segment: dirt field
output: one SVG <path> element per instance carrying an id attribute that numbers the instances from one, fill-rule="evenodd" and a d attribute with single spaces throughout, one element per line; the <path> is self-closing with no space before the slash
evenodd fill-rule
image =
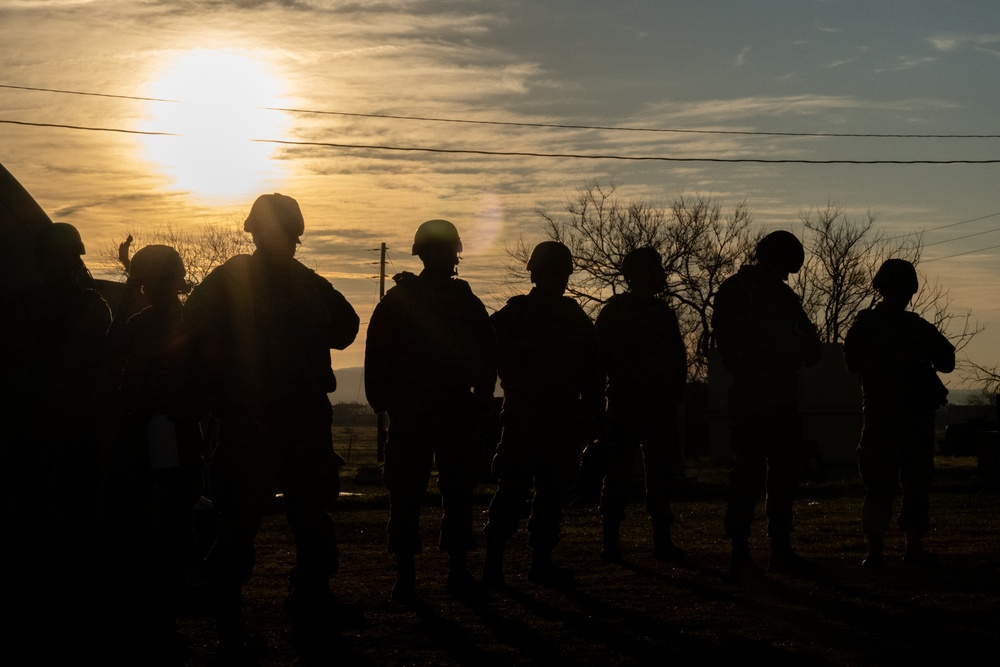
<path id="1" fill-rule="evenodd" d="M 279 512 L 270 516 L 259 538 L 257 571 L 245 594 L 250 628 L 261 648 L 260 665 L 603 665 L 744 663 L 842 665 L 890 665 L 979 662 L 991 664 L 1000 653 L 1000 492 L 981 488 L 973 458 L 940 457 L 932 503 L 933 530 L 926 543 L 941 556 L 942 566 L 931 570 L 903 566 L 901 535 L 888 542 L 886 570 L 874 575 L 859 568 L 864 546 L 859 530 L 861 489 L 855 481 L 804 485 L 797 505 L 795 543 L 802 555 L 821 562 L 821 573 L 811 581 L 774 576 L 753 587 L 739 588 L 723 580 L 729 549 L 721 528 L 725 470 L 690 463 L 688 473 L 698 478 L 682 487 L 675 509 L 680 521 L 674 535 L 698 566 L 686 570 L 652 560 L 649 525 L 637 503 L 622 530 L 626 565 L 613 567 L 599 561 L 600 520 L 594 507 L 569 509 L 556 559 L 575 568 L 579 582 L 572 592 L 555 592 L 527 582 L 528 553 L 524 531 L 517 534 L 508 551 L 508 590 L 492 594 L 487 605 L 473 609 L 445 595 L 445 555 L 431 550 L 418 559 L 420 604 L 407 607 L 387 601 L 395 570 L 383 547 L 387 502 L 380 486 L 357 484 L 351 478 L 359 465 L 374 461 L 371 442 L 355 434 L 344 479 L 344 494 L 335 513 L 344 563 L 333 587 L 346 602 L 361 603 L 365 619 L 362 626 L 329 633 L 321 646 L 301 646 L 281 612 L 286 575 L 294 556 L 290 535 Z M 190 666 L 216 664 L 213 618 L 207 612 L 184 617 L 180 628 L 190 642 Z M 436 544 L 438 512 L 432 486 L 423 522 L 425 544 Z M 767 544 L 761 519 L 754 546 L 758 559 L 766 564 Z M 484 511 L 492 489 L 483 484 L 480 499 Z M 482 551 L 471 554 L 474 573 L 481 567 Z M 349 435 L 340 434 L 337 449 L 346 453 Z"/>

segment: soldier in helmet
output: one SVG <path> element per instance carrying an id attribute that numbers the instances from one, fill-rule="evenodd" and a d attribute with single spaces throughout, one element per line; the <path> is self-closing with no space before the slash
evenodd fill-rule
<path id="1" fill-rule="evenodd" d="M 87 253 L 78 230 L 71 224 L 59 222 L 42 225 L 35 238 L 35 259 L 39 280 L 19 294 L 22 318 L 15 315 L 4 321 L 4 327 L 23 326 L 22 373 L 16 386 L 6 388 L 17 418 L 11 426 L 11 443 L 4 463 L 18 511 L 13 515 L 12 533 L 30 549 L 17 549 L 17 577 L 10 588 L 17 594 L 24 585 L 27 605 L 10 604 L 29 611 L 25 627 L 57 627 L 70 632 L 92 630 L 83 602 L 95 594 L 91 577 L 69 577 L 66 573 L 91 572 L 97 568 L 97 492 L 103 479 L 100 468 L 100 410 L 103 391 L 101 362 L 112 312 L 97 290 L 82 258 Z M 32 618 L 35 609 L 44 609 L 44 617 Z"/>
<path id="2" fill-rule="evenodd" d="M 743 266 L 721 285 L 715 300 L 712 327 L 722 359 L 733 380 L 729 392 L 728 408 L 735 465 L 730 474 L 729 494 L 725 520 L 726 535 L 732 540 L 731 576 L 736 582 L 762 573 L 750 556 L 749 539 L 756 500 L 766 488 L 766 511 L 771 548 L 768 572 L 779 574 L 806 575 L 814 571 L 816 566 L 794 552 L 791 545 L 793 495 L 797 480 L 796 449 L 801 441 L 802 424 L 797 405 L 797 380 L 801 368 L 819 363 L 820 343 L 816 328 L 805 313 L 799 299 L 786 283 L 789 274 L 798 272 L 805 259 L 801 242 L 790 232 L 777 231 L 764 236 L 756 246 L 756 263 Z"/>
<path id="3" fill-rule="evenodd" d="M 191 360 L 179 295 L 189 292 L 184 264 L 178 252 L 167 245 L 148 245 L 136 252 L 130 262 L 126 296 L 109 333 L 109 356 L 117 368 L 124 415 L 124 426 L 112 483 L 114 498 L 121 506 L 122 542 L 114 551 L 135 554 L 120 564 L 120 578 L 128 612 L 124 621 L 139 624 L 134 634 L 144 648 L 162 656 L 177 647 L 176 626 L 182 573 L 194 563 L 196 550 L 191 511 L 202 492 L 203 463 L 197 408 L 193 399 Z M 149 304 L 128 318 L 133 302 Z"/>
<path id="4" fill-rule="evenodd" d="M 916 272 L 911 262 L 901 259 L 889 259 L 883 263 L 873 279 L 873 287 L 881 298 L 873 307 L 858 314 L 845 339 L 844 354 L 848 368 L 859 375 L 863 392 L 863 431 L 858 451 L 860 475 L 867 491 L 862 508 L 862 528 L 869 546 L 862 566 L 868 569 L 880 569 L 884 562 L 884 539 L 888 531 L 898 486 L 902 488 L 902 504 L 897 523 L 906 536 L 904 563 L 912 565 L 935 565 L 937 556 L 923 547 L 922 538 L 929 526 L 928 509 L 933 463 L 935 410 L 946 402 L 947 390 L 936 374 L 951 372 L 955 366 L 955 348 L 935 326 L 905 308 L 919 288 Z"/>
<path id="5" fill-rule="evenodd" d="M 69 223 L 56 222 L 43 226 L 36 238 L 36 266 L 42 280 L 20 294 L 27 334 L 26 386 L 17 393 L 30 414 L 44 408 L 46 417 L 36 423 L 24 422 L 26 443 L 19 449 L 33 460 L 23 468 L 23 480 L 31 480 L 33 495 L 41 489 L 57 489 L 47 510 L 52 512 L 44 521 L 55 519 L 57 526 L 35 525 L 49 536 L 59 534 L 72 543 L 75 539 L 85 543 L 92 527 L 95 481 L 98 477 L 97 422 L 99 367 L 111 318 L 110 310 L 98 291 L 81 257 L 86 253 L 79 231 Z M 47 511 L 43 502 L 38 510 Z"/>
<path id="6" fill-rule="evenodd" d="M 528 580 L 558 588 L 572 584 L 572 570 L 552 563 L 551 554 L 558 542 L 562 510 L 578 473 L 583 445 L 597 436 L 603 410 L 603 388 L 597 360 L 597 341 L 591 320 L 573 298 L 563 296 L 573 269 L 571 252 L 564 244 L 548 240 L 535 247 L 526 266 L 534 286 L 527 295 L 514 296 L 490 318 L 497 335 L 499 375 L 504 394 L 502 415 L 503 434 L 491 466 L 499 485 L 489 508 L 488 521 L 484 531 L 487 549 L 483 579 L 490 585 L 504 586 L 503 552 L 510 537 L 517 529 L 524 502 L 534 483 L 534 493 L 528 527 L 532 558 Z"/>
<path id="7" fill-rule="evenodd" d="M 653 527 L 653 556 L 662 561 L 683 563 L 686 555 L 672 540 L 671 490 L 675 467 L 680 455 L 677 413 L 683 394 L 687 370 L 686 351 L 675 313 L 660 296 L 666 288 L 666 278 L 660 254 L 653 247 L 644 247 L 629 252 L 621 264 L 628 291 L 611 297 L 597 317 L 596 324 L 602 366 L 607 378 L 609 465 L 603 484 L 600 505 L 603 526 L 601 559 L 610 563 L 621 562 L 619 531 L 629 497 L 636 452 L 641 446 L 645 473 L 645 504 Z"/>
<path id="8" fill-rule="evenodd" d="M 472 528 L 473 499 L 481 458 L 481 445 L 477 431 L 480 415 L 491 411 L 496 376 L 495 337 L 485 308 L 466 282 L 455 278 L 462 243 L 455 225 L 445 220 L 430 220 L 417 227 L 411 253 L 419 257 L 424 267 L 419 275 L 405 272 L 394 277 L 396 284 L 376 306 L 369 324 L 365 360 L 365 387 L 368 400 L 376 412 L 387 412 L 390 422 L 385 452 L 384 482 L 390 496 L 390 516 L 387 528 L 388 551 L 397 557 L 397 578 L 390 597 L 404 603 L 416 599 L 415 555 L 422 552 L 418 521 L 432 467 L 436 463 L 443 510 L 439 548 L 449 554 L 448 592 L 457 598 L 470 600 L 479 597 L 480 589 L 467 567 L 467 553 L 475 544 Z"/>
<path id="9" fill-rule="evenodd" d="M 329 579 L 340 567 L 334 524 L 327 510 L 340 493 L 339 469 L 344 461 L 332 450 L 332 408 L 327 394 L 337 389 L 329 351 L 350 346 L 359 330 L 359 318 L 347 300 L 325 279 L 293 258 L 305 226 L 298 202 L 278 193 L 259 196 L 243 225 L 257 247 L 252 255 L 237 255 L 213 271 L 193 291 L 185 304 L 185 317 L 213 415 L 219 419 L 219 441 L 210 465 L 212 499 L 219 512 L 218 536 L 207 560 L 220 589 L 220 651 L 241 650 L 244 628 L 239 589 L 251 576 L 255 558 L 254 541 L 265 512 L 280 487 L 286 516 L 296 540 L 296 561 L 289 578 L 291 589 L 285 610 L 307 627 L 318 621 L 342 621 L 352 613 L 330 590 Z"/>

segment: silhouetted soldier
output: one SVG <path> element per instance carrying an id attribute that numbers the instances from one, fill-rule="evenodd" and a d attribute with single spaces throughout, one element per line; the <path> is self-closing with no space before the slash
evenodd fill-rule
<path id="1" fill-rule="evenodd" d="M 36 266 L 41 280 L 20 294 L 25 338 L 22 384 L 6 389 L 16 415 L 8 457 L 4 462 L 16 506 L 12 535 L 18 544 L 4 546 L 20 561 L 4 592 L 25 596 L 9 602 L 24 631 L 39 630 L 42 634 L 26 643 L 39 646 L 55 634 L 84 652 L 95 644 L 92 601 L 97 592 L 93 575 L 99 563 L 96 516 L 98 493 L 103 481 L 100 466 L 100 400 L 106 388 L 101 382 L 101 363 L 111 313 L 82 260 L 85 248 L 77 228 L 67 223 L 46 223 L 35 238 Z M 17 326 L 17 314 L 3 327 Z"/>
<path id="2" fill-rule="evenodd" d="M 340 493 L 339 469 L 344 461 L 332 450 L 332 407 L 327 395 L 336 388 L 329 350 L 345 348 L 355 340 L 360 320 L 351 305 L 329 282 L 293 258 L 305 223 L 296 200 L 277 193 L 257 198 L 243 228 L 252 235 L 256 248 L 254 254 L 234 257 L 208 275 L 187 300 L 185 314 L 212 399 L 212 411 L 219 419 L 219 442 L 211 462 L 211 493 L 219 514 L 218 537 L 207 561 L 220 587 L 220 651 L 240 651 L 244 633 L 239 588 L 250 578 L 255 560 L 254 539 L 278 486 L 282 490 L 285 514 L 296 539 L 296 563 L 290 575 L 291 592 L 285 608 L 297 621 L 344 620 L 344 604 L 329 589 L 329 577 L 338 571 L 339 557 L 334 524 L 327 510 Z"/>
<path id="3" fill-rule="evenodd" d="M 191 510 L 201 495 L 203 466 L 197 407 L 194 400 L 191 358 L 179 295 L 188 291 L 183 260 L 173 248 L 163 245 L 149 245 L 136 252 L 130 263 L 126 296 L 109 333 L 109 355 L 120 372 L 120 388 L 124 412 L 124 426 L 112 488 L 118 518 L 125 531 L 114 551 L 133 555 L 121 563 L 128 621 L 141 623 L 139 637 L 143 649 L 160 658 L 179 650 L 176 624 L 183 572 L 195 562 L 196 549 Z M 130 317 L 135 301 L 150 304 Z"/>
<path id="4" fill-rule="evenodd" d="M 721 285 L 714 303 L 713 330 L 724 364 L 733 377 L 728 404 L 735 464 L 730 476 L 728 505 L 725 517 L 726 535 L 732 539 L 731 574 L 736 581 L 762 573 L 751 558 L 748 544 L 756 500 L 766 488 L 766 511 L 771 548 L 768 572 L 805 575 L 816 568 L 793 551 L 790 542 L 793 497 L 797 479 L 796 451 L 801 441 L 802 424 L 797 405 L 797 384 L 800 368 L 818 363 L 821 348 L 816 328 L 805 313 L 797 296 L 786 283 L 789 273 L 797 273 L 804 260 L 804 250 L 798 239 L 787 231 L 776 231 L 761 239 L 756 248 L 756 264 L 746 265 Z"/>
<path id="5" fill-rule="evenodd" d="M 109 307 L 94 287 L 94 282 L 81 259 L 86 251 L 78 230 L 68 223 L 51 223 L 42 228 L 36 240 L 36 266 L 43 280 L 20 295 L 28 334 L 27 384 L 18 396 L 26 415 L 38 415 L 36 420 L 21 419 L 18 456 L 25 457 L 19 472 L 35 500 L 30 506 L 49 516 L 28 511 L 43 543 L 50 540 L 77 546 L 84 552 L 71 556 L 75 559 L 87 557 L 94 527 L 95 494 L 100 482 L 97 422 L 100 369 L 105 339 L 112 318 Z M 56 553 L 68 554 L 62 547 Z"/>
<path id="6" fill-rule="evenodd" d="M 909 261 L 891 258 L 883 263 L 873 279 L 873 286 L 882 299 L 870 309 L 860 312 L 845 337 L 844 354 L 848 368 L 859 375 L 862 384 L 864 424 L 858 452 L 860 474 L 867 491 L 862 508 L 862 527 L 869 548 L 863 566 L 870 569 L 880 569 L 884 562 L 883 547 L 898 487 L 902 485 L 902 504 L 898 522 L 907 537 L 903 563 L 917 565 L 936 565 L 937 557 L 922 546 L 922 537 L 929 527 L 929 494 L 934 463 L 934 411 L 946 402 L 947 391 L 936 372 L 950 373 L 955 367 L 955 348 L 935 326 L 906 308 L 918 288 L 917 272 Z"/>
<path id="7" fill-rule="evenodd" d="M 3 314 L 4 322 L 0 330 L 0 384 L 11 397 L 23 392 L 27 365 L 27 358 L 30 347 L 30 335 L 21 302 L 17 295 L 7 284 L 0 282 L 0 310 Z M 19 451 L 18 433 L 15 424 L 23 416 L 20 411 L 24 407 L 9 399 L 0 401 L 0 492 L 0 529 L 6 534 L 14 534 L 19 530 L 18 515 L 22 510 L 21 503 L 15 490 L 22 488 L 19 479 L 25 472 L 17 469 L 17 463 L 24 460 Z M 17 562 L 17 555 L 4 550 L 0 554 L 0 566 L 7 566 Z"/>
<path id="8" fill-rule="evenodd" d="M 645 474 L 645 506 L 653 525 L 653 557 L 668 562 L 685 562 L 685 552 L 673 543 L 671 532 L 674 516 L 671 510 L 671 492 L 676 465 L 681 455 L 677 417 L 678 407 L 682 400 L 687 370 L 686 351 L 675 313 L 660 297 L 666 287 L 666 278 L 660 254 L 653 248 L 645 247 L 628 252 L 622 263 L 622 273 L 628 285 L 628 292 L 611 297 L 598 315 L 596 327 L 601 353 L 601 362 L 607 377 L 607 422 L 609 446 L 609 467 L 604 480 L 600 504 L 603 526 L 602 561 L 616 563 L 621 561 L 619 532 L 631 491 L 636 454 L 641 445 Z"/>
<path id="9" fill-rule="evenodd" d="M 535 286 L 527 295 L 515 296 L 490 318 L 497 335 L 499 377 L 505 394 L 502 413 L 503 434 L 491 466 L 499 485 L 490 505 L 485 534 L 487 548 L 484 575 L 486 584 L 504 586 L 503 553 L 509 539 L 517 529 L 524 503 L 534 481 L 534 493 L 528 526 L 532 560 L 528 575 L 530 581 L 559 588 L 572 584 L 573 570 L 552 563 L 551 553 L 559 541 L 562 509 L 577 477 L 583 446 L 598 435 L 603 408 L 603 387 L 597 359 L 597 343 L 592 322 L 576 301 L 563 295 L 574 267 L 570 250 L 561 243 L 550 241 L 536 245 L 526 266 Z"/>
<path id="10" fill-rule="evenodd" d="M 405 603 L 415 599 L 415 555 L 422 552 L 418 521 L 433 463 L 437 465 L 443 508 L 439 548 L 449 553 L 448 593 L 459 598 L 476 598 L 480 587 L 467 569 L 467 553 L 475 544 L 472 528 L 473 496 L 480 470 L 481 446 L 477 430 L 479 415 L 491 411 L 495 379 L 495 337 L 485 308 L 464 280 L 454 279 L 462 246 L 456 227 L 446 220 L 430 220 L 418 226 L 411 253 L 420 257 L 425 269 L 418 275 L 405 272 L 394 277 L 396 284 L 376 306 L 369 324 L 365 360 L 365 385 L 367 397 L 375 412 L 387 411 L 390 421 L 385 453 L 384 482 L 390 496 L 390 516 L 387 529 L 388 551 L 396 555 L 398 571 L 391 598 Z"/>

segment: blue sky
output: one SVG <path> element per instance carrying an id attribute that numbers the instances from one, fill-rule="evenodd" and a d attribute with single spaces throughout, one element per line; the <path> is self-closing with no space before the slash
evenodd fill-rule
<path id="1" fill-rule="evenodd" d="M 350 113 L 573 125 L 767 132 L 878 134 L 1000 134 L 1000 5 L 994 2 L 866 1 L 673 2 L 665 1 L 309 1 L 296 2 L 0 0 L 0 85 L 187 99 L 181 104 L 0 88 L 0 120 L 198 134 L 192 127 L 215 112 L 191 98 L 218 92 L 226 131 L 245 121 L 250 137 L 293 141 L 528 152 L 710 158 L 897 160 L 1000 159 L 1000 139 L 779 137 L 754 135 L 626 132 L 452 123 L 254 110 L 266 106 Z M 700 193 L 733 203 L 746 199 L 761 224 L 795 230 L 802 212 L 834 202 L 859 215 L 872 210 L 888 235 L 926 231 L 923 274 L 948 289 L 956 312 L 970 310 L 987 329 L 965 351 L 986 365 L 1000 364 L 1000 249 L 972 252 L 1000 243 L 1000 215 L 945 229 L 939 227 L 1000 212 L 1000 165 L 835 165 L 585 160 L 426 153 L 267 144 L 244 156 L 237 144 L 215 146 L 211 125 L 205 139 L 162 138 L 177 156 L 172 167 L 150 147 L 158 142 L 128 134 L 0 124 L 0 158 L 54 218 L 76 223 L 90 247 L 102 247 L 123 236 L 126 227 L 191 226 L 239 217 L 260 192 L 278 190 L 299 198 L 308 221 L 302 259 L 333 279 L 367 320 L 375 296 L 371 248 L 386 241 L 395 269 L 416 268 L 407 251 L 413 228 L 426 218 L 445 217 L 455 221 L 467 242 L 462 272 L 490 305 L 498 304 L 505 247 L 522 235 L 530 242 L 541 239 L 539 208 L 556 213 L 585 181 L 616 182 L 623 197 L 666 200 L 678 194 Z M 255 64 L 258 74 L 215 74 L 201 93 L 181 88 L 228 59 Z M 361 344 L 334 360 L 337 366 L 358 365 Z M 207 187 L 224 173 L 232 177 L 226 193 Z"/>

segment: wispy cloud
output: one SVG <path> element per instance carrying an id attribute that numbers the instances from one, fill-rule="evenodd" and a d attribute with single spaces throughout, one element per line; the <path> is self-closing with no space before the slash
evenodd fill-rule
<path id="1" fill-rule="evenodd" d="M 741 51 L 736 58 L 736 66 L 741 67 L 745 64 L 747 56 L 750 51 L 750 47 L 744 47 Z"/>
<path id="2" fill-rule="evenodd" d="M 868 46 L 860 46 L 855 47 L 856 55 L 847 57 L 833 61 L 827 65 L 827 68 L 833 68 L 859 61 L 865 55 L 871 50 Z"/>
<path id="3" fill-rule="evenodd" d="M 995 57 L 1000 57 L 1000 49 L 990 49 L 983 47 L 976 47 L 975 51 L 982 53 Z"/>
<path id="4" fill-rule="evenodd" d="M 811 115 L 834 111 L 861 109 L 865 110 L 876 109 L 896 110 L 933 109 L 946 108 L 953 105 L 948 101 L 929 99 L 911 99 L 879 101 L 848 96 L 814 95 L 799 95 L 795 96 L 762 96 L 698 101 L 681 103 L 665 102 L 650 108 L 662 120 L 682 121 L 696 118 L 698 127 L 707 127 L 715 123 L 724 123 L 736 120 L 743 122 L 756 116 L 770 116 Z"/>
<path id="5" fill-rule="evenodd" d="M 947 33 L 945 34 L 932 36 L 928 40 L 935 49 L 947 53 L 956 51 L 970 47 L 979 47 L 987 45 L 1000 43 L 1000 33 L 963 34 L 957 33 Z"/>
<path id="6" fill-rule="evenodd" d="M 889 65 L 874 69 L 876 73 L 908 70 L 932 64 L 939 61 L 939 58 L 935 56 L 923 56 L 901 55 L 896 57 L 895 61 Z"/>

